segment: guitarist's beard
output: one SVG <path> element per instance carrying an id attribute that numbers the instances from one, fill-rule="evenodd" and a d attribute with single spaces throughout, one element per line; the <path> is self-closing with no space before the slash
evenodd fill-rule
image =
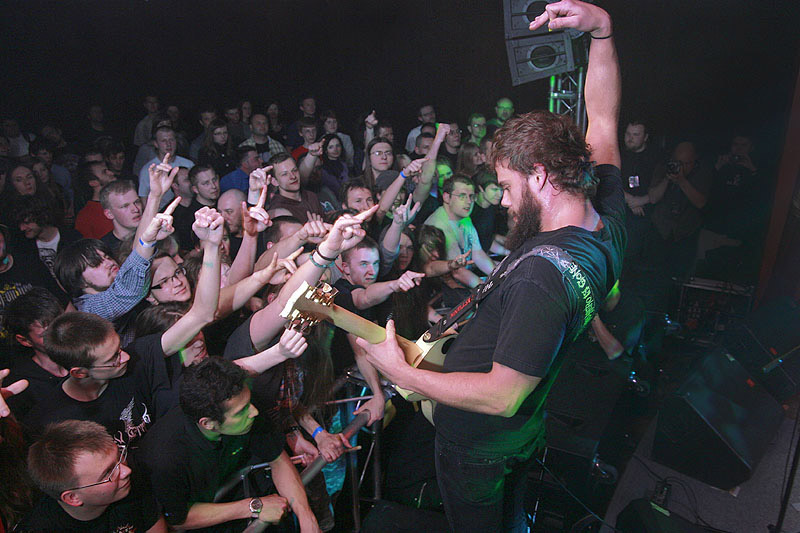
<path id="1" fill-rule="evenodd" d="M 536 199 L 532 195 L 527 187 L 522 187 L 522 191 L 521 204 L 518 210 L 509 209 L 509 215 L 514 219 L 514 225 L 507 235 L 505 243 L 506 248 L 512 252 L 518 248 L 529 239 L 535 236 L 540 232 L 541 226 L 541 203 Z"/>

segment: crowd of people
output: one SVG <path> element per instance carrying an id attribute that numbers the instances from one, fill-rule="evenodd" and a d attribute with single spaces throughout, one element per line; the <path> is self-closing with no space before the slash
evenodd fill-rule
<path id="1" fill-rule="evenodd" d="M 505 213 L 515 189 L 498 178 L 492 158 L 497 138 L 505 161 L 518 165 L 507 123 L 516 120 L 513 101 L 502 96 L 490 114 L 472 113 L 465 120 L 440 120 L 433 104 L 420 105 L 415 128 L 398 140 L 390 121 L 367 109 L 350 135 L 342 131 L 335 109 L 319 113 L 313 95 L 300 96 L 297 121 L 285 123 L 277 103 L 242 100 L 221 106 L 199 105 L 195 129 L 185 122 L 177 105 L 162 110 L 157 95 L 144 97 L 145 117 L 122 135 L 109 131 L 101 105 L 91 105 L 83 128 L 70 134 L 57 121 L 40 124 L 35 135 L 19 128 L 24 117 L 4 115 L 0 140 L 0 332 L 3 399 L 0 403 L 0 462 L 3 474 L 0 507 L 3 528 L 19 531 L 93 531 L 240 528 L 248 518 L 276 524 L 290 511 L 303 532 L 334 529 L 332 503 L 344 483 L 334 467 L 304 487 L 296 470 L 321 454 L 332 466 L 354 444 L 338 433 L 347 421 L 327 405 L 335 379 L 354 367 L 372 394 L 353 414 L 368 412 L 370 424 L 389 418 L 386 461 L 396 464 L 386 481 L 399 500 L 416 505 L 434 474 L 432 438 L 429 459 L 406 470 L 391 436 L 433 436 L 433 430 L 412 405 L 397 397 L 386 402 L 375 355 L 352 334 L 325 322 L 306 332 L 288 326 L 280 313 L 298 286 L 324 281 L 336 288 L 335 304 L 382 326 L 392 317 L 392 330 L 413 341 L 489 277 L 502 259 L 522 244 L 514 225 L 531 222 Z M 667 265 L 676 276 L 689 274 L 699 255 L 721 247 L 757 246 L 758 234 L 730 207 L 749 204 L 758 185 L 751 138 L 737 134 L 729 150 L 712 165 L 703 164 L 693 144 L 681 141 L 667 158 L 649 140 L 647 126 L 639 119 L 626 123 L 621 164 L 627 214 L 628 249 L 621 284 Z M 215 502 L 215 493 L 234 472 L 253 461 L 270 464 L 272 487 L 262 486 L 258 497 Z M 584 143 L 573 187 L 589 199 L 596 189 Z M 625 350 L 596 317 L 591 327 L 611 359 Z M 575 135 L 561 122 L 548 125 L 567 136 Z M 621 250 L 625 235 L 616 231 L 612 242 Z M 605 175 L 619 163 L 607 154 Z M 610 29 L 610 22 L 594 29 L 599 36 Z M 525 120 L 548 121 L 543 114 Z"/>
<path id="2" fill-rule="evenodd" d="M 290 456 L 305 466 L 320 453 L 333 464 L 351 443 L 332 429 L 344 425 L 336 411 L 326 407 L 334 379 L 353 367 L 375 394 L 358 409 L 370 412 L 370 423 L 383 419 L 386 407 L 378 374 L 350 334 L 325 323 L 304 334 L 287 328 L 279 313 L 296 287 L 323 279 L 337 289 L 336 304 L 382 325 L 391 314 L 404 337 L 416 339 L 448 308 L 467 296 L 508 252 L 503 245 L 507 229 L 497 177 L 486 164 L 492 143 L 484 115 L 472 114 L 464 134 L 457 121 L 438 123 L 433 105 L 419 108 L 419 124 L 398 147 L 390 122 L 367 112 L 362 130 L 350 136 L 340 131 L 335 110 L 318 114 L 314 97 L 301 97 L 298 121 L 284 124 L 275 103 L 262 110 L 245 100 L 230 108 L 201 107 L 198 117 L 202 132 L 191 140 L 173 105 L 162 112 L 157 97 L 142 100 L 147 114 L 136 126 L 132 138 L 108 133 L 100 106 L 89 108 L 87 129 L 70 137 L 55 123 L 43 124 L 36 135 L 20 131 L 17 117 L 3 119 L 0 197 L 0 305 L 5 407 L 1 446 L 20 483 L 4 484 L 0 506 L 5 527 L 26 531 L 83 526 L 110 530 L 128 520 L 144 530 L 172 526 L 197 529 L 254 518 L 276 523 L 290 506 L 303 530 L 332 529 L 331 497 L 342 489 L 342 479 L 302 487 Z M 218 504 L 212 500 L 220 481 L 253 458 L 270 464 L 277 495 Z M 496 129 L 514 113 L 510 99 L 501 98 L 489 127 Z M 399 397 L 388 404 L 397 427 L 414 412 Z"/>

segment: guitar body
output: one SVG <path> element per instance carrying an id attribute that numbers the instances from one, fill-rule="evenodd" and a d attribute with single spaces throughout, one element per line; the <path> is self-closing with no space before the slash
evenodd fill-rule
<path id="1" fill-rule="evenodd" d="M 373 344 L 378 344 L 386 340 L 386 329 L 344 309 L 332 302 L 337 291 L 324 282 L 313 288 L 304 281 L 299 288 L 291 295 L 281 315 L 297 327 L 304 329 L 314 325 L 321 320 L 327 321 L 344 330 Z M 447 351 L 458 334 L 451 329 L 446 331 L 443 337 L 431 342 L 423 340 L 424 335 L 414 342 L 397 335 L 397 342 L 403 351 L 408 364 L 416 368 L 438 372 L 442 370 Z M 435 403 L 418 393 L 395 386 L 398 393 L 408 401 L 422 401 L 423 414 L 432 422 L 432 413 Z"/>
<path id="2" fill-rule="evenodd" d="M 450 346 L 458 334 L 453 332 L 433 342 L 426 342 L 421 337 L 414 344 L 420 352 L 410 354 L 406 351 L 406 347 L 402 345 L 401 346 L 406 354 L 406 359 L 410 365 L 414 367 L 437 372 L 441 372 L 443 367 L 446 354 Z M 398 393 L 405 399 L 412 402 L 426 399 L 426 397 L 418 393 L 395 386 Z"/>

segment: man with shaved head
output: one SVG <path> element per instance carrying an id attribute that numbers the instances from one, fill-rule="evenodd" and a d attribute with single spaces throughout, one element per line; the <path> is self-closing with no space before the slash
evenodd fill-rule
<path id="1" fill-rule="evenodd" d="M 648 194 L 650 202 L 655 204 L 652 216 L 652 220 L 662 240 L 662 257 L 672 276 L 683 276 L 689 273 L 695 255 L 697 238 L 702 222 L 702 210 L 706 204 L 713 181 L 713 176 L 710 166 L 701 163 L 694 144 L 685 141 L 677 144 L 665 166 L 657 169 Z"/>
<path id="2" fill-rule="evenodd" d="M 222 215 L 228 228 L 230 234 L 231 248 L 230 252 L 231 258 L 235 257 L 241 244 L 243 235 L 242 220 L 242 202 L 246 202 L 246 197 L 245 193 L 238 189 L 234 188 L 228 190 L 221 194 L 217 203 L 218 210 Z"/>

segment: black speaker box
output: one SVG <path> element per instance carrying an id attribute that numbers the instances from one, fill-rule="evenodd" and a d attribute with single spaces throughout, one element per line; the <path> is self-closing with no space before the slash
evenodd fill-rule
<path id="1" fill-rule="evenodd" d="M 703 358 L 679 389 L 667 398 L 659 412 L 652 454 L 653 460 L 715 487 L 728 490 L 749 479 L 784 417 L 782 408 L 759 384 L 751 380 L 745 369 L 735 360 L 727 356 L 722 349 L 718 349 Z"/>
<path id="2" fill-rule="evenodd" d="M 800 391 L 800 306 L 788 298 L 781 298 L 762 306 L 740 324 L 726 332 L 723 344 L 730 354 L 746 368 L 752 378 L 759 383 L 779 402 L 784 402 Z"/>
<path id="3" fill-rule="evenodd" d="M 440 512 L 419 509 L 380 499 L 368 513 L 363 522 L 361 528 L 361 533 L 415 533 L 419 532 L 440 533 L 449 533 L 449 526 L 445 515 Z"/>
<path id="4" fill-rule="evenodd" d="M 638 499 L 633 501 L 618 515 L 615 527 L 622 533 L 702 533 L 706 530 L 696 525 L 682 517 L 670 511 L 660 507 L 645 499 Z"/>

